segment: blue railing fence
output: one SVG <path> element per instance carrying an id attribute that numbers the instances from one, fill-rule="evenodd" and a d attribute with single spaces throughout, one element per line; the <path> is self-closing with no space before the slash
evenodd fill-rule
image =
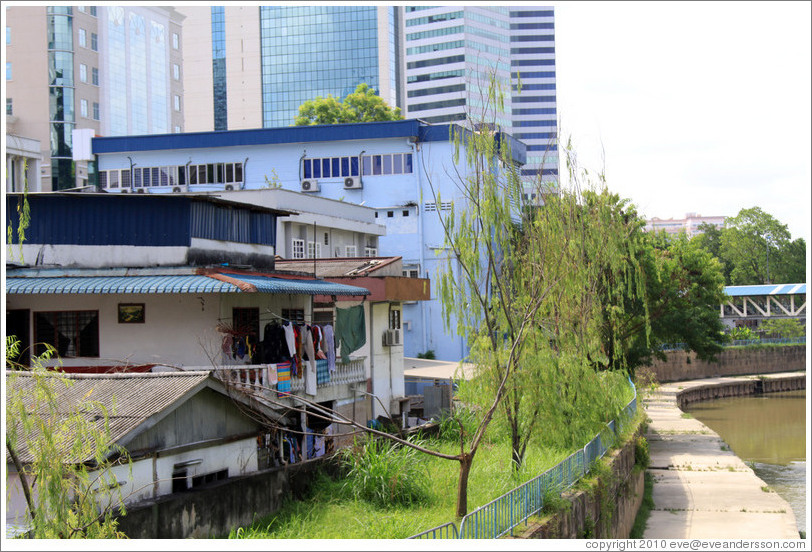
<path id="1" fill-rule="evenodd" d="M 729 342 L 719 344 L 724 347 L 753 345 L 762 344 L 793 344 L 802 345 L 806 344 L 806 336 L 800 336 L 802 337 L 788 338 L 766 338 L 743 340 L 733 340 Z M 683 343 L 676 343 L 672 344 L 665 344 L 661 346 L 661 350 L 665 351 L 684 350 L 687 345 Z"/>
<path id="2" fill-rule="evenodd" d="M 411 539 L 448 539 L 452 538 L 489 539 L 498 538 L 510 532 L 517 526 L 543 509 L 545 497 L 554 492 L 557 496 L 573 485 L 588 472 L 593 462 L 603 457 L 618 437 L 632 422 L 637 412 L 637 395 L 635 385 L 629 380 L 635 396 L 624 408 L 618 418 L 607 423 L 605 428 L 583 447 L 550 469 L 488 503 L 467 514 L 460 522 L 459 531 L 453 521 L 409 537 Z"/>

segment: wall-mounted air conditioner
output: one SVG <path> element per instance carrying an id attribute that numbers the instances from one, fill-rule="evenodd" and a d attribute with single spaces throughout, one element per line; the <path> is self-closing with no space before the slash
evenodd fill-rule
<path id="1" fill-rule="evenodd" d="M 232 191 L 235 189 L 235 185 L 233 184 L 227 184 L 224 186 L 224 190 L 227 191 Z"/>
<path id="2" fill-rule="evenodd" d="M 180 185 L 172 187 L 172 191 L 173 193 L 177 193 L 188 192 L 188 185 Z"/>
<path id="3" fill-rule="evenodd" d="M 320 189 L 318 181 L 314 179 L 307 179 L 301 181 L 301 192 L 319 192 Z"/>
<path id="4" fill-rule="evenodd" d="M 135 190 L 136 193 L 143 194 L 145 193 L 145 189 L 143 188 L 139 188 Z"/>
<path id="5" fill-rule="evenodd" d="M 344 177 L 344 189 L 359 189 L 363 188 L 360 177 Z"/>
<path id="6" fill-rule="evenodd" d="M 130 192 L 129 188 L 122 188 L 120 191 L 120 193 L 128 193 Z"/>
<path id="7" fill-rule="evenodd" d="M 402 344 L 401 337 L 401 329 L 389 329 L 384 332 L 383 337 L 383 346 L 396 346 Z"/>

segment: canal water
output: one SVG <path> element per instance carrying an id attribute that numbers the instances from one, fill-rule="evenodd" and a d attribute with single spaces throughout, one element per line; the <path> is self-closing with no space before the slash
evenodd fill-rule
<path id="1" fill-rule="evenodd" d="M 687 406 L 685 410 L 718 434 L 738 457 L 750 464 L 756 474 L 760 478 L 787 501 L 793 509 L 799 530 L 805 530 L 806 510 L 806 466 L 806 393 L 799 391 L 720 399 L 695 403 Z"/>

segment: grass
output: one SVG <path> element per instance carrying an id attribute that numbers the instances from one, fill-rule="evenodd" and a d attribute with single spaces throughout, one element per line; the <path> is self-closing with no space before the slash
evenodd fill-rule
<path id="1" fill-rule="evenodd" d="M 429 479 L 428 494 L 425 501 L 416 502 L 411 505 L 398 504 L 382 506 L 355 496 L 354 492 L 341 481 L 335 481 L 323 473 L 312 487 L 312 494 L 299 500 L 288 500 L 277 513 L 258 520 L 249 527 L 232 530 L 229 538 L 258 538 L 289 539 L 311 538 L 324 539 L 348 538 L 357 539 L 402 539 L 454 520 L 459 463 L 420 454 L 414 458 Z M 468 510 L 472 511 L 555 465 L 569 455 L 566 451 L 557 451 L 535 447 L 527 453 L 524 468 L 516 478 L 508 467 L 510 455 L 508 445 L 483 444 L 475 457 L 469 480 L 468 495 Z M 457 445 L 432 443 L 448 453 L 458 452 Z"/>
<path id="2" fill-rule="evenodd" d="M 682 417 L 680 418 L 691 419 L 695 417 L 690 413 L 686 412 L 682 412 L 680 416 Z"/>

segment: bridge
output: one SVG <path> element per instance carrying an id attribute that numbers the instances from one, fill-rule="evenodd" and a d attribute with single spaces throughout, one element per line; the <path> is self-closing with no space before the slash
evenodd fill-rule
<path id="1" fill-rule="evenodd" d="M 806 312 L 806 283 L 799 284 L 777 284 L 734 286 L 728 286 L 724 289 L 729 299 L 720 305 L 720 316 L 725 324 L 730 327 L 747 326 L 755 329 L 763 319 L 780 318 L 788 318 L 797 319 L 805 324 Z"/>

